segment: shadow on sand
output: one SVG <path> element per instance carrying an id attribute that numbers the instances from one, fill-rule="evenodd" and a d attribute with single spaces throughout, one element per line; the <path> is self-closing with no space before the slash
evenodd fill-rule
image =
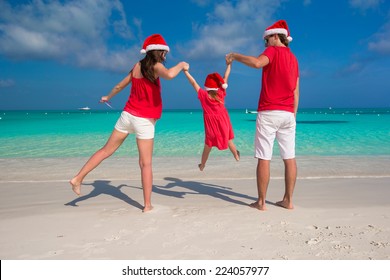
<path id="1" fill-rule="evenodd" d="M 241 199 L 247 199 L 255 202 L 258 198 L 232 191 L 232 188 L 196 181 L 187 181 L 171 177 L 166 177 L 164 178 L 168 183 L 162 186 L 158 185 L 153 185 L 153 193 L 171 197 L 182 198 L 188 195 L 205 195 L 231 203 L 248 206 L 249 204 L 240 200 Z M 79 197 L 65 204 L 67 206 L 71 206 L 78 207 L 77 203 L 105 194 L 116 198 L 134 207 L 142 210 L 144 206 L 132 199 L 120 190 L 124 187 L 133 188 L 143 191 L 141 187 L 130 186 L 123 184 L 116 186 L 112 185 L 110 180 L 97 180 L 90 184 L 82 184 L 85 185 L 89 185 L 93 186 L 93 190 L 88 194 Z M 274 202 L 266 201 L 267 204 L 276 205 Z M 178 190 L 172 190 L 176 188 L 186 189 L 186 191 Z"/>
<path id="2" fill-rule="evenodd" d="M 257 200 L 257 198 L 243 194 L 232 191 L 232 188 L 202 182 L 194 181 L 187 181 L 176 178 L 170 177 L 166 177 L 163 179 L 169 182 L 165 186 L 161 186 L 155 185 L 152 192 L 158 193 L 164 195 L 174 196 L 179 198 L 183 198 L 187 195 L 206 195 L 232 203 L 240 205 L 244 205 L 248 206 L 249 204 L 238 199 L 242 199 Z M 189 191 L 172 191 L 172 189 L 177 188 L 187 189 Z M 169 193 L 166 192 L 170 189 Z M 274 203 L 268 202 L 266 202 L 272 204 Z"/>
<path id="3" fill-rule="evenodd" d="M 116 186 L 110 185 L 111 181 L 107 180 L 97 180 L 90 184 L 82 184 L 85 185 L 90 185 L 94 187 L 92 191 L 89 194 L 81 196 L 65 204 L 67 206 L 78 206 L 77 203 L 103 194 L 111 196 L 123 201 L 134 207 L 142 210 L 143 206 L 139 203 L 131 198 L 120 190 L 124 187 L 132 187 L 123 184 Z"/>

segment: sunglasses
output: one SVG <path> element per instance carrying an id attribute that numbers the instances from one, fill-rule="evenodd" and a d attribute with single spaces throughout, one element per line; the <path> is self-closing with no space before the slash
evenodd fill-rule
<path id="1" fill-rule="evenodd" d="M 270 35 L 266 37 L 265 36 L 264 40 L 266 44 L 267 44 L 270 38 L 274 36 L 272 35 Z"/>

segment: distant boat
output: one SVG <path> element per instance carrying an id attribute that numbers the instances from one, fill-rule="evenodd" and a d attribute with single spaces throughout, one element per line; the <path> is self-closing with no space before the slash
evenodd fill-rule
<path id="1" fill-rule="evenodd" d="M 259 112 L 255 111 L 249 111 L 247 108 L 245 112 L 247 114 L 256 114 Z"/>
<path id="2" fill-rule="evenodd" d="M 78 108 L 78 110 L 80 110 L 87 111 L 91 109 L 88 107 L 81 107 L 83 108 Z"/>

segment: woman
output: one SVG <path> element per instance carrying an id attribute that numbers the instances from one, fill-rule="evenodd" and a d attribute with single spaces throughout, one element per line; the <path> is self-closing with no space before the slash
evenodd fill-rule
<path id="1" fill-rule="evenodd" d="M 100 103 L 107 102 L 132 82 L 130 94 L 129 98 L 119 119 L 118 120 L 112 133 L 106 144 L 99 150 L 93 154 L 75 177 L 70 180 L 71 188 L 77 195 L 81 195 L 81 185 L 86 175 L 99 165 L 101 162 L 113 154 L 121 145 L 130 133 L 135 133 L 139 156 L 139 164 L 141 172 L 142 183 L 144 199 L 144 204 L 143 213 L 152 210 L 151 198 L 153 177 L 152 168 L 152 160 L 155 126 L 156 120 L 161 117 L 162 109 L 161 89 L 160 78 L 169 80 L 174 78 L 183 70 L 189 70 L 189 64 L 185 62 L 181 62 L 169 69 L 163 65 L 169 48 L 162 36 L 158 34 L 153 34 L 145 40 L 141 53 L 146 53 L 145 57 L 135 65 L 128 75 L 117 85 L 112 89 L 109 95 L 101 97 Z"/>

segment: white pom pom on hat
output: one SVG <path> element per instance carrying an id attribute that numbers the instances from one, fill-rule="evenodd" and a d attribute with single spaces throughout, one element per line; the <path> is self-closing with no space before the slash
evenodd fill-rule
<path id="1" fill-rule="evenodd" d="M 155 50 L 163 50 L 169 52 L 170 48 L 169 47 L 162 36 L 159 34 L 154 34 L 152 35 L 151 35 L 145 39 L 143 46 L 140 52 L 143 54 L 147 53 L 148 51 Z"/>
<path id="2" fill-rule="evenodd" d="M 228 84 L 224 82 L 224 80 L 223 79 L 219 73 L 211 73 L 213 74 L 209 74 L 206 78 L 204 86 L 207 91 L 212 90 L 217 90 L 220 88 L 226 89 L 228 86 Z"/>
<path id="3" fill-rule="evenodd" d="M 275 34 L 282 34 L 286 35 L 289 42 L 293 41 L 292 40 L 292 38 L 290 35 L 289 29 L 286 21 L 284 20 L 279 20 L 272 25 L 266 28 L 266 29 L 263 35 L 263 39 L 267 36 Z"/>

